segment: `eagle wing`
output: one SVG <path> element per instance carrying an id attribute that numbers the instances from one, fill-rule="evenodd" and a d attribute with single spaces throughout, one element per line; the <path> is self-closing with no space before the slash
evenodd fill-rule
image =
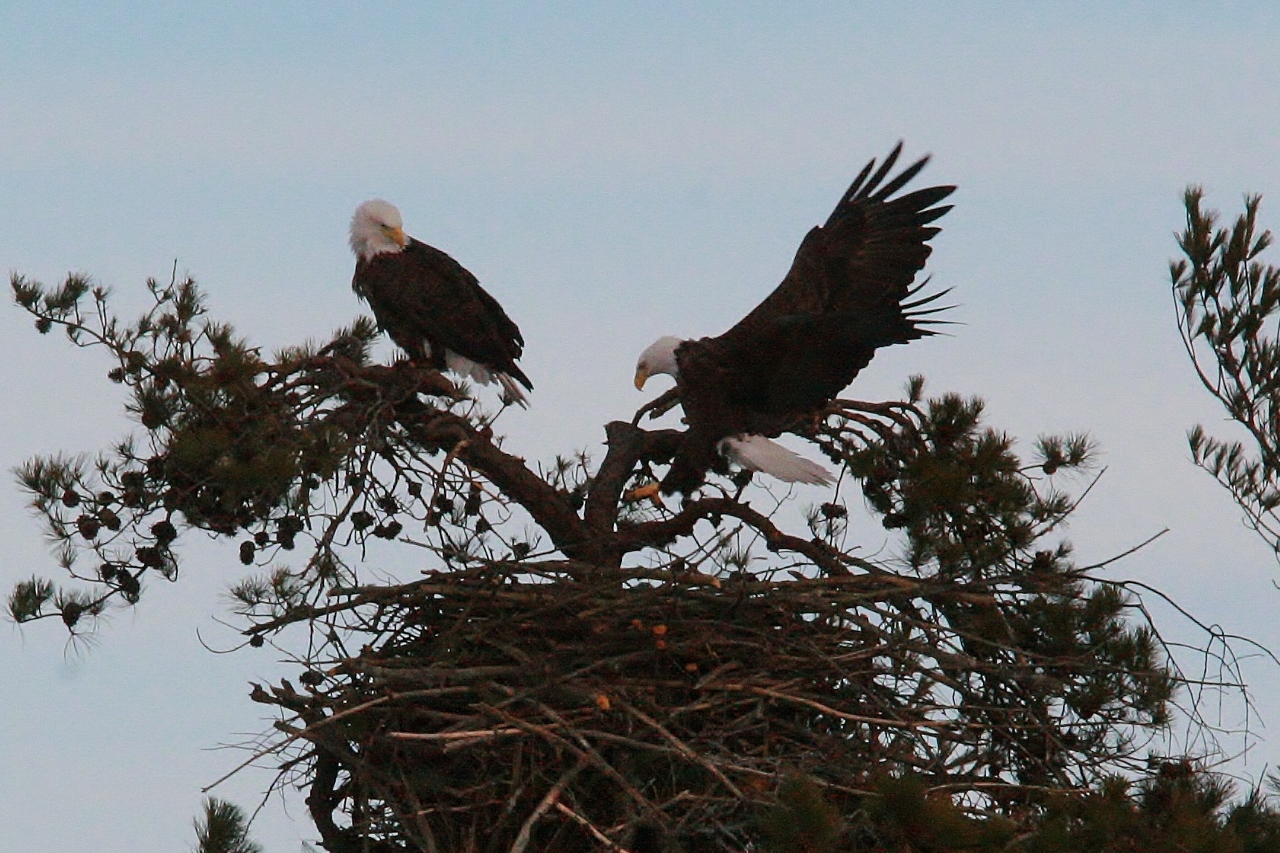
<path id="1" fill-rule="evenodd" d="M 885 182 L 901 151 L 900 142 L 877 170 L 874 159 L 866 165 L 843 196 L 824 225 L 813 228 L 802 241 L 788 274 L 773 292 L 735 326 L 717 338 L 688 343 L 681 355 L 681 370 L 700 371 L 694 360 L 715 364 L 724 401 L 754 412 L 778 416 L 808 411 L 839 394 L 871 360 L 876 349 L 931 335 L 927 315 L 939 310 L 926 307 L 946 291 L 912 301 L 923 285 L 912 285 L 932 251 L 927 242 L 941 230 L 930 224 L 952 208 L 937 204 L 955 191 L 953 186 L 936 186 L 893 198 L 929 161 L 926 156 Z"/>
<path id="2" fill-rule="evenodd" d="M 936 205 L 954 191 L 955 186 L 937 186 L 890 198 L 921 171 L 930 158 L 922 158 L 885 183 L 902 150 L 899 142 L 877 170 L 875 159 L 869 162 L 851 184 L 823 226 L 814 226 L 802 241 L 789 272 L 778 287 L 737 325 L 750 328 L 769 324 L 786 315 L 856 312 L 898 306 L 912 294 L 912 283 L 932 251 L 927 242 L 941 230 L 929 225 L 952 208 Z"/>

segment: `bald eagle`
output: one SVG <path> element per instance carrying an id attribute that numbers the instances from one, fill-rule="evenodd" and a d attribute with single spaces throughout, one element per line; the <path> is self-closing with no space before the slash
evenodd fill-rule
<path id="1" fill-rule="evenodd" d="M 680 492 L 687 495 L 703 484 L 719 453 L 741 466 L 790 482 L 829 484 L 833 478 L 826 469 L 770 440 L 820 412 L 871 361 L 876 349 L 932 335 L 927 316 L 946 308 L 925 308 L 947 291 L 915 299 L 924 284 L 912 285 L 932 250 L 928 242 L 941 229 L 929 226 L 951 208 L 937 205 L 954 191 L 954 186 L 936 186 L 893 198 L 929 161 L 926 156 L 885 182 L 902 151 L 900 142 L 877 169 L 874 159 L 857 176 L 823 226 L 815 226 L 803 239 L 788 274 L 770 296 L 721 336 L 684 341 L 664 336 L 640 354 L 634 381 L 639 390 L 654 373 L 674 376 L 687 428 L 662 483 L 636 490 L 634 497 Z"/>
<path id="2" fill-rule="evenodd" d="M 350 224 L 350 245 L 357 258 L 352 290 L 370 305 L 380 327 L 408 354 L 411 360 L 485 384 L 497 381 L 508 399 L 527 407 L 527 397 L 516 382 L 531 391 L 534 386 L 515 362 L 522 354 L 524 341 L 517 326 L 471 273 L 447 254 L 404 234 L 400 210 L 382 199 L 366 201 L 356 209 Z"/>

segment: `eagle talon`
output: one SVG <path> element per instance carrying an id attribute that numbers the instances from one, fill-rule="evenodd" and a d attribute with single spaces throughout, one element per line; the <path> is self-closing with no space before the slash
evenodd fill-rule
<path id="1" fill-rule="evenodd" d="M 627 502 L 638 502 L 648 498 L 656 508 L 665 509 L 665 504 L 662 502 L 660 494 L 660 483 L 654 482 L 625 492 L 622 499 Z"/>
<path id="2" fill-rule="evenodd" d="M 655 406 L 650 410 L 649 415 L 650 420 L 655 420 L 661 417 L 680 403 L 678 396 L 664 402 L 663 405 Z"/>
<path id="3" fill-rule="evenodd" d="M 679 387 L 668 390 L 658 397 L 646 404 L 637 411 L 633 417 L 632 424 L 637 426 L 647 413 L 650 420 L 656 420 L 681 403 Z"/>

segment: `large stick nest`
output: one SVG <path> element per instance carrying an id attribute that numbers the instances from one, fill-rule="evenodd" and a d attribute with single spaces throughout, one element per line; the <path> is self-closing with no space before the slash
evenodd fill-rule
<path id="1" fill-rule="evenodd" d="M 296 725 L 280 724 L 313 745 L 317 782 L 308 801 L 331 850 L 364 831 L 396 842 L 384 849 L 587 851 L 625 845 L 634 825 L 654 823 L 691 850 L 739 848 L 783 775 L 800 772 L 821 781 L 835 799 L 854 793 L 881 761 L 918 765 L 925 731 L 934 738 L 945 725 L 900 688 L 881 628 L 849 618 L 851 605 L 903 594 L 902 584 L 867 576 L 773 581 L 745 575 L 722 582 L 698 574 L 644 573 L 536 578 L 493 567 L 431 576 L 416 584 L 348 591 L 364 609 L 362 628 L 381 641 L 306 677 L 307 693 L 285 685 L 254 697 L 292 711 Z M 353 827 L 339 830 L 330 812 L 342 807 Z"/>
<path id="2" fill-rule="evenodd" d="M 623 850 L 636 825 L 657 825 L 690 850 L 742 849 L 783 776 L 799 772 L 819 781 L 836 802 L 858 794 L 877 767 L 908 767 L 947 786 L 959 779 L 958 753 L 978 744 L 973 725 L 956 725 L 955 708 L 933 701 L 938 680 L 923 675 L 921 642 L 872 617 L 878 603 L 902 610 L 919 595 L 962 606 L 970 595 L 891 575 L 775 580 L 744 574 L 726 580 L 662 571 L 584 575 L 580 565 L 558 564 L 572 571 L 531 577 L 529 565 L 475 567 L 401 586 L 348 589 L 338 610 L 359 621 L 345 626 L 376 640 L 354 655 L 306 672 L 306 693 L 286 683 L 254 697 L 289 711 L 280 727 L 311 748 L 305 754 L 312 812 L 330 850 L 359 849 L 356 837 L 385 839 L 390 850 Z M 1030 721 L 1005 720 L 1014 730 Z"/>

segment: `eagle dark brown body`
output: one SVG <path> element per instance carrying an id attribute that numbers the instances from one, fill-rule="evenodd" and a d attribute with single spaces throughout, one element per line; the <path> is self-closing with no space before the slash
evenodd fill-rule
<path id="1" fill-rule="evenodd" d="M 444 252 L 411 238 L 403 251 L 375 255 L 370 259 L 358 258 L 352 288 L 369 303 L 381 328 L 413 359 L 440 370 L 446 369 L 445 351 L 451 351 L 492 370 L 508 374 L 532 391 L 533 385 L 514 361 L 522 355 L 524 340 L 516 324 L 510 319 L 496 300 L 482 288 L 475 276 Z"/>

